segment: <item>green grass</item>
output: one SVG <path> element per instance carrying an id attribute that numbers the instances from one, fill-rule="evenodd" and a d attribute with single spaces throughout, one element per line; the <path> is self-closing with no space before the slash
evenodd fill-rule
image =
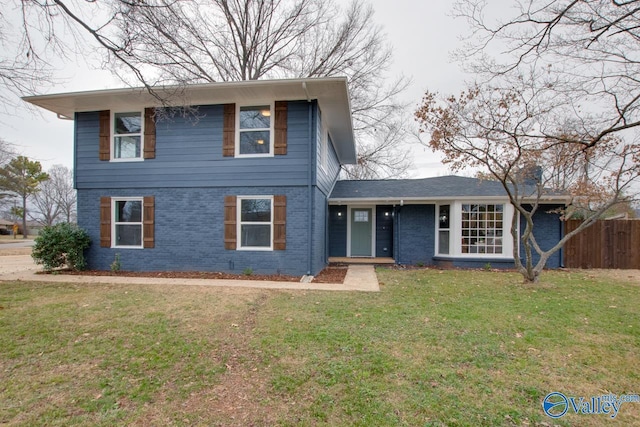
<path id="1" fill-rule="evenodd" d="M 378 270 L 382 293 L 277 291 L 189 287 L 76 285 L 17 283 L 0 283 L 0 425 L 260 425 L 429 426 L 452 425 L 601 425 L 608 421 L 604 415 L 569 415 L 554 421 L 542 413 L 541 401 L 548 392 L 559 391 L 571 396 L 639 393 L 640 289 L 637 283 L 584 273 L 546 273 L 538 285 L 523 285 L 517 274 L 478 271 Z M 613 423 L 617 425 L 640 425 L 640 403 L 625 403 Z"/>

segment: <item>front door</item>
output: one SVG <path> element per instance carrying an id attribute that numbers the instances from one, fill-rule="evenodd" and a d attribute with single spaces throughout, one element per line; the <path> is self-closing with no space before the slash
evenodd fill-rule
<path id="1" fill-rule="evenodd" d="M 372 257 L 372 208 L 353 208 L 351 211 L 351 256 L 356 257 Z"/>

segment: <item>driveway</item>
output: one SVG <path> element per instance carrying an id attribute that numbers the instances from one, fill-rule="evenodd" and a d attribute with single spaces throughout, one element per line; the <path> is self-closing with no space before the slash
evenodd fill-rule
<path id="1" fill-rule="evenodd" d="M 31 257 L 31 247 L 33 241 L 27 241 L 12 243 L 4 243 L 0 244 L 0 277 L 11 274 L 36 271 L 39 267 L 35 263 Z"/>

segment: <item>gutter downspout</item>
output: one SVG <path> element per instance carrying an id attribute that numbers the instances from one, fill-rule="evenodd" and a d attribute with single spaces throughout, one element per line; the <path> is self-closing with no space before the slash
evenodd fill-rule
<path id="1" fill-rule="evenodd" d="M 559 264 L 560 268 L 565 268 L 564 257 L 564 246 L 562 246 L 559 250 L 560 262 Z M 564 221 L 560 220 L 560 233 L 559 238 L 560 240 L 564 237 L 565 225 Z"/>
<path id="2" fill-rule="evenodd" d="M 312 234 L 314 216 L 313 183 L 313 161 L 312 150 L 314 146 L 312 142 L 313 105 L 310 99 L 308 99 L 308 142 L 309 140 L 308 149 L 308 186 L 307 184 L 308 192 L 308 213 L 309 217 L 307 231 L 308 238 L 307 239 L 308 245 L 307 252 L 307 275 L 311 275 L 312 265 L 312 258 L 313 232 Z M 306 85 L 303 81 L 303 88 L 306 93 Z"/>

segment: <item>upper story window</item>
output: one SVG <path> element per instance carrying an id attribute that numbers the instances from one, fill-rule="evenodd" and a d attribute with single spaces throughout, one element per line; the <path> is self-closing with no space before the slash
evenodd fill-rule
<path id="1" fill-rule="evenodd" d="M 273 144 L 272 137 L 273 134 L 272 105 L 260 105 L 256 106 L 239 106 L 238 127 L 236 146 L 236 156 L 270 156 L 273 152 L 272 148 Z"/>
<path id="2" fill-rule="evenodd" d="M 143 117 L 141 112 L 126 112 L 122 113 L 114 113 L 112 122 L 113 124 L 113 140 L 112 159 L 117 160 L 142 160 L 142 146 L 143 124 Z"/>

